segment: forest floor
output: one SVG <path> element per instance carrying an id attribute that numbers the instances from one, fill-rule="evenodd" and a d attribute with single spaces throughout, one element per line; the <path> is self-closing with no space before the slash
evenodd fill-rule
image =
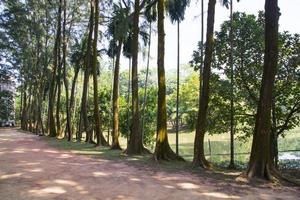
<path id="1" fill-rule="evenodd" d="M 136 200 L 159 199 L 177 199 L 181 200 L 206 199 L 300 199 L 300 188 L 294 186 L 277 183 L 256 182 L 249 183 L 239 177 L 240 171 L 206 171 L 198 169 L 194 171 L 190 169 L 176 168 L 172 163 L 169 168 L 167 164 L 155 164 L 153 160 L 141 159 L 137 157 L 128 157 L 117 152 L 96 148 L 92 149 L 86 146 L 87 151 L 74 150 L 77 144 L 61 142 L 45 137 L 41 137 L 13 129 L 0 129 L 0 200 L 36 200 L 50 199 L 67 200 L 88 200 L 99 199 L 103 200 L 116 199 Z"/>

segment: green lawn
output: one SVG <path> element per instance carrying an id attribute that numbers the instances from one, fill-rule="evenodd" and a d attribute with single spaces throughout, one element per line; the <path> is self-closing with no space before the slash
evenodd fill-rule
<path id="1" fill-rule="evenodd" d="M 210 160 L 214 162 L 224 161 L 229 160 L 229 155 L 214 155 L 217 154 L 230 154 L 230 134 L 220 134 L 218 135 L 205 135 L 205 152 Z M 192 160 L 193 155 L 194 143 L 195 132 L 189 132 L 185 130 L 180 132 L 179 137 L 179 151 L 180 155 L 184 157 L 187 160 Z M 279 147 L 279 151 L 290 150 L 300 150 L 300 127 L 295 129 L 288 132 L 284 138 L 280 137 L 278 142 Z M 245 154 L 239 155 L 241 153 L 247 153 L 251 151 L 252 138 L 248 138 L 250 139 L 246 141 L 240 140 L 235 140 L 235 152 L 238 155 L 235 155 L 235 159 L 242 162 L 247 162 L 249 155 Z M 171 147 L 175 150 L 176 136 L 174 132 L 169 132 L 168 136 Z M 121 138 L 120 142 L 123 148 L 126 148 L 126 138 Z M 209 148 L 208 141 L 210 141 L 212 157 L 210 159 L 209 152 Z M 153 147 L 149 147 L 147 148 L 153 149 Z"/>
<path id="2" fill-rule="evenodd" d="M 227 165 L 229 162 L 230 145 L 229 134 L 222 134 L 218 135 L 205 135 L 205 152 L 208 160 L 217 165 Z M 69 149 L 76 153 L 82 154 L 99 156 L 107 158 L 107 159 L 124 158 L 124 155 L 119 151 L 110 151 L 109 148 L 95 148 L 94 145 L 74 142 L 75 143 L 69 143 L 64 140 L 58 143 L 54 140 L 48 139 L 55 146 L 60 147 L 64 149 Z M 195 132 L 181 131 L 179 135 L 179 152 L 182 157 L 188 161 L 191 161 L 193 157 L 194 142 L 194 138 Z M 279 151 L 292 150 L 300 150 L 300 127 L 287 133 L 284 138 L 280 137 L 278 143 L 279 147 Z M 235 140 L 235 160 L 238 166 L 243 167 L 248 163 L 249 158 L 249 154 L 248 154 L 251 150 L 251 145 L 252 139 L 250 137 L 248 141 L 239 140 Z M 176 136 L 174 132 L 169 132 L 168 136 L 171 147 L 175 152 L 175 146 Z M 120 142 L 123 149 L 125 149 L 127 141 L 125 137 L 121 137 Z M 289 165 L 295 165 L 299 166 L 299 160 L 295 160 Z M 141 157 L 134 157 L 131 159 L 141 160 L 148 159 L 148 157 L 145 158 Z M 299 157 L 300 157 L 300 152 L 290 153 Z M 210 155 L 208 141 L 210 141 L 211 151 L 211 157 Z M 153 151 L 153 147 L 148 147 L 149 149 Z"/>

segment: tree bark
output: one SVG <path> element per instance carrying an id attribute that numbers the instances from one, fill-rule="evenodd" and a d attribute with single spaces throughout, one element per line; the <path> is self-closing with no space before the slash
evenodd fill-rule
<path id="1" fill-rule="evenodd" d="M 180 78 L 180 21 L 178 21 L 177 24 L 177 83 L 176 100 L 176 154 L 178 157 L 179 153 L 179 102 Z"/>
<path id="2" fill-rule="evenodd" d="M 254 131 L 252 147 L 251 151 L 250 160 L 247 172 L 248 177 L 251 178 L 255 177 L 257 178 L 271 180 L 271 171 L 273 167 L 270 161 L 270 141 L 271 119 L 271 112 L 272 96 L 274 85 L 275 77 L 277 69 L 278 55 L 278 25 L 279 15 L 278 0 L 265 0 L 265 47 L 264 64 L 264 68 L 261 87 L 260 92 L 260 97 L 257 110 L 255 127 Z"/>
<path id="3" fill-rule="evenodd" d="M 57 57 L 57 78 L 56 84 L 57 88 L 57 92 L 56 111 L 56 136 L 61 136 L 62 134 L 61 124 L 60 117 L 60 113 L 61 95 L 61 75 L 62 71 L 61 52 L 61 19 L 60 20 L 60 33 L 58 36 Z M 62 12 L 62 8 L 63 4 L 62 0 L 60 0 L 59 7 L 59 12 L 60 18 L 61 18 Z"/>
<path id="4" fill-rule="evenodd" d="M 61 17 L 62 7 L 61 9 L 62 0 L 60 0 L 59 3 L 58 16 L 57 25 L 57 29 L 55 43 L 53 53 L 53 58 L 54 56 L 53 63 L 53 68 L 52 77 L 50 82 L 49 101 L 49 109 L 48 113 L 49 117 L 48 121 L 49 123 L 48 128 L 48 132 L 50 137 L 56 137 L 56 131 L 54 113 L 54 105 L 55 99 L 56 77 L 57 69 L 59 64 L 58 55 L 58 50 L 60 47 L 60 41 L 59 43 L 61 32 Z"/>
<path id="5" fill-rule="evenodd" d="M 143 106 L 142 110 L 143 114 L 142 119 L 142 125 L 141 130 L 142 136 L 142 140 L 144 143 L 144 126 L 146 113 L 147 97 L 148 78 L 149 74 L 150 58 L 151 43 L 152 35 L 152 24 L 150 21 L 149 27 L 150 25 L 149 32 L 149 40 L 148 47 L 147 64 L 146 73 L 145 84 L 144 93 L 143 102 Z"/>
<path id="6" fill-rule="evenodd" d="M 234 156 L 234 124 L 235 126 L 234 119 L 234 76 L 233 57 L 233 1 L 231 0 L 230 3 L 230 37 L 229 35 L 230 43 L 230 77 L 231 89 L 230 94 L 231 92 L 230 99 L 230 163 L 228 167 L 230 169 L 235 169 Z"/>
<path id="7" fill-rule="evenodd" d="M 69 103 L 69 85 L 67 76 L 66 61 L 67 47 L 66 28 L 66 6 L 67 1 L 66 0 L 62 1 L 64 2 L 63 21 L 63 76 L 65 89 L 66 99 L 66 107 L 67 121 L 66 125 L 67 139 L 69 141 L 71 141 L 72 134 L 71 121 L 71 117 Z"/>
<path id="8" fill-rule="evenodd" d="M 204 138 L 206 130 L 207 112 L 209 100 L 209 86 L 211 70 L 212 57 L 213 51 L 214 41 L 213 36 L 214 28 L 215 8 L 216 0 L 209 0 L 208 7 L 207 27 L 206 40 L 205 53 L 203 73 L 203 87 L 199 97 L 199 103 L 198 118 L 197 122 L 195 139 L 194 146 L 194 154 L 193 163 L 195 166 L 199 166 L 203 168 L 209 168 L 211 167 L 210 163 L 206 159 L 204 153 Z"/>
<path id="9" fill-rule="evenodd" d="M 89 33 L 88 37 L 86 55 L 85 59 L 85 63 L 84 80 L 82 97 L 81 104 L 81 119 L 83 120 L 84 130 L 86 133 L 86 142 L 92 143 L 92 133 L 90 129 L 89 131 L 89 124 L 87 112 L 88 110 L 87 111 L 88 104 L 87 106 L 88 90 L 88 86 L 90 71 L 91 58 L 92 40 L 93 29 L 94 19 L 94 9 L 92 3 L 91 6 L 91 10 L 89 24 Z"/>
<path id="10" fill-rule="evenodd" d="M 105 139 L 102 133 L 101 124 L 101 120 L 99 111 L 98 98 L 98 90 L 97 71 L 97 49 L 99 20 L 99 0 L 93 0 L 95 11 L 95 22 L 94 33 L 93 52 L 93 60 L 92 64 L 93 72 L 93 77 L 94 97 L 94 113 L 95 127 L 95 131 L 97 138 L 97 145 L 103 145 L 107 146 L 108 144 Z"/>
<path id="11" fill-rule="evenodd" d="M 138 86 L 138 50 L 139 28 L 139 20 L 140 8 L 139 4 L 140 2 L 139 0 L 135 0 L 135 5 L 133 22 L 132 51 L 132 125 L 130 133 L 130 136 L 127 149 L 126 152 L 128 154 L 142 154 L 144 150 L 141 134 L 139 120 L 139 107 Z"/>
<path id="12" fill-rule="evenodd" d="M 116 59 L 114 71 L 113 93 L 113 123 L 112 140 L 112 144 L 111 149 L 121 149 L 119 142 L 119 78 L 120 62 L 121 50 L 122 46 L 122 42 L 120 40 L 117 49 Z"/>
<path id="13" fill-rule="evenodd" d="M 70 132 L 74 133 L 75 129 L 75 123 L 71 123 L 74 121 L 73 118 L 74 116 L 73 115 L 75 108 L 75 95 L 76 83 L 77 81 L 80 68 L 79 64 L 78 64 L 75 69 L 74 76 L 72 82 L 71 90 L 70 101 L 69 109 L 70 113 L 71 127 L 72 131 Z"/>
<path id="14" fill-rule="evenodd" d="M 22 109 L 21 126 L 22 130 L 26 130 L 27 128 L 27 115 L 26 111 L 27 105 L 27 87 L 26 80 L 25 82 L 22 89 L 23 93 Z"/>
<path id="15" fill-rule="evenodd" d="M 179 158 L 173 151 L 170 146 L 168 141 L 167 126 L 167 121 L 166 98 L 166 82 L 164 65 L 165 43 L 164 20 L 164 0 L 158 0 L 157 8 L 158 12 L 158 57 L 157 62 L 158 68 L 158 100 L 157 123 L 157 130 L 156 143 L 154 155 L 154 160 L 174 160 Z"/>

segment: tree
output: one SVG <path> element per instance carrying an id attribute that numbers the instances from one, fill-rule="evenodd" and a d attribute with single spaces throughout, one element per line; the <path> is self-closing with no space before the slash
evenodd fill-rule
<path id="1" fill-rule="evenodd" d="M 131 154 L 139 154 L 143 153 L 146 149 L 143 147 L 142 134 L 141 136 L 140 126 L 139 119 L 140 121 L 139 114 L 139 108 L 138 87 L 138 49 L 139 27 L 140 0 L 135 0 L 134 9 L 133 23 L 132 48 L 132 126 L 130 132 L 130 136 L 128 146 L 126 152 L 126 153 Z"/>
<path id="2" fill-rule="evenodd" d="M 167 132 L 167 121 L 166 98 L 166 85 L 165 74 L 164 63 L 165 43 L 164 20 L 164 14 L 165 10 L 164 5 L 164 0 L 158 0 L 157 6 L 158 16 L 158 24 L 157 22 L 158 30 L 158 56 L 157 60 L 158 78 L 158 95 L 157 124 L 156 147 L 155 145 L 154 160 L 169 160 L 182 159 L 174 153 L 169 144 Z"/>
<path id="3" fill-rule="evenodd" d="M 66 127 L 68 135 L 68 141 L 71 141 L 72 134 L 71 121 L 71 117 L 69 103 L 69 86 L 67 76 L 66 62 L 67 52 L 67 44 L 66 27 L 67 15 L 66 11 L 67 7 L 67 1 L 65 0 L 63 2 L 63 62 L 63 75 L 65 88 L 66 102 L 66 106 L 67 122 Z"/>
<path id="4" fill-rule="evenodd" d="M 113 36 L 112 37 L 111 46 L 116 51 L 110 50 L 113 54 L 112 56 L 116 56 L 115 64 L 114 69 L 113 92 L 113 123 L 112 140 L 112 144 L 111 149 L 121 149 L 119 142 L 119 82 L 120 60 L 123 43 L 128 39 L 129 30 L 130 26 L 128 17 L 130 9 L 125 7 L 124 9 L 121 5 L 114 4 L 113 16 L 110 21 L 108 28 L 109 35 Z"/>
<path id="5" fill-rule="evenodd" d="M 271 165 L 270 158 L 270 139 L 271 117 L 272 98 L 276 71 L 277 70 L 278 54 L 278 31 L 279 9 L 277 0 L 265 0 L 265 44 L 264 67 L 259 101 L 257 110 L 256 119 L 251 152 L 249 164 L 247 174 L 249 178 L 255 177 L 263 179 L 271 179 L 270 171 L 274 166 Z"/>
<path id="6" fill-rule="evenodd" d="M 89 30 L 86 49 L 85 60 L 84 79 L 83 90 L 81 102 L 81 118 L 83 122 L 85 133 L 86 131 L 86 142 L 93 143 L 92 138 L 92 133 L 89 126 L 89 122 L 87 113 L 88 107 L 87 99 L 88 95 L 88 85 L 91 68 L 91 60 L 92 40 L 93 31 L 94 17 L 94 7 L 91 1 L 90 10 L 89 29 Z M 81 119 L 80 121 L 80 128 L 81 126 Z M 79 132 L 81 133 L 81 131 L 79 128 Z M 78 138 L 79 141 L 82 138 Z"/>
<path id="7" fill-rule="evenodd" d="M 213 38 L 214 26 L 215 8 L 216 0 L 209 0 L 208 7 L 207 27 L 206 40 L 205 55 L 203 73 L 203 88 L 199 97 L 199 104 L 198 117 L 196 131 L 194 146 L 194 156 L 193 161 L 194 165 L 203 167 L 204 168 L 211 168 L 210 163 L 206 159 L 204 153 L 204 137 L 206 129 L 207 111 L 209 100 L 209 83 L 210 79 L 211 67 L 213 52 L 214 40 Z"/>
<path id="8" fill-rule="evenodd" d="M 179 143 L 178 139 L 179 131 L 179 89 L 180 82 L 179 84 L 180 64 L 180 22 L 185 19 L 184 18 L 185 10 L 188 5 L 189 5 L 190 1 L 188 0 L 169 0 L 168 3 L 168 11 L 172 23 L 177 22 L 177 87 L 176 106 L 176 153 L 177 157 L 179 155 L 178 148 Z"/>
<path id="9" fill-rule="evenodd" d="M 230 47 L 230 74 L 231 91 L 230 106 L 230 163 L 228 167 L 231 169 L 233 169 L 235 168 L 234 159 L 234 75 L 233 56 L 233 11 L 233 0 L 223 0 L 223 6 L 224 4 L 227 8 L 230 7 L 230 35 L 229 39 Z"/>
<path id="10" fill-rule="evenodd" d="M 60 59 L 60 55 L 61 33 L 61 24 L 62 4 L 62 0 L 60 0 L 59 3 L 58 13 L 57 24 L 57 29 L 56 34 L 55 45 L 53 51 L 53 55 L 54 59 L 53 60 L 53 64 L 52 81 L 50 82 L 49 101 L 49 108 L 48 113 L 49 117 L 48 122 L 48 128 L 49 136 L 54 137 L 56 137 L 59 130 L 56 130 L 55 125 L 54 111 L 55 95 L 56 81 L 57 71 L 59 71 Z M 57 117 L 59 120 L 59 113 L 57 113 Z M 55 123 L 59 123 L 61 122 L 57 122 Z M 60 85 L 59 83 L 56 84 Z M 60 110 L 55 110 L 58 111 Z"/>
<path id="11" fill-rule="evenodd" d="M 143 100 L 142 115 L 142 124 L 141 126 L 142 140 L 144 143 L 145 133 L 145 118 L 146 112 L 145 114 L 147 103 L 147 93 L 148 85 L 150 61 L 150 57 L 151 51 L 150 53 L 151 48 L 152 30 L 152 23 L 157 20 L 155 19 L 157 18 L 156 7 L 154 6 L 151 7 L 146 9 L 145 14 L 146 19 L 149 24 L 149 37 L 148 46 L 147 63 L 145 79 L 144 94 Z"/>
<path id="12" fill-rule="evenodd" d="M 108 145 L 102 133 L 101 122 L 98 102 L 99 104 L 98 97 L 98 90 L 97 71 L 97 49 L 98 37 L 98 33 L 99 27 L 98 29 L 99 23 L 99 0 L 91 0 L 94 1 L 90 3 L 94 4 L 95 14 L 94 36 L 93 45 L 93 58 L 92 62 L 93 76 L 94 102 L 94 113 L 95 127 L 95 131 L 97 138 L 97 145 Z"/>

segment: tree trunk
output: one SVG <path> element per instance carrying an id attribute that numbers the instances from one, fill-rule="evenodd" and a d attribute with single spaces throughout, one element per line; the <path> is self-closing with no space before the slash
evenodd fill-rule
<path id="1" fill-rule="evenodd" d="M 158 0 L 157 8 L 158 12 L 158 58 L 157 62 L 158 66 L 158 101 L 157 124 L 157 134 L 155 150 L 154 155 L 154 160 L 173 160 L 179 158 L 173 151 L 170 147 L 168 140 L 167 129 L 167 123 L 166 100 L 166 91 L 164 62 L 165 46 L 164 18 L 164 0 Z"/>
<path id="2" fill-rule="evenodd" d="M 73 113 L 75 109 L 75 94 L 76 84 L 80 68 L 79 64 L 78 64 L 75 69 L 74 76 L 72 82 L 71 90 L 70 101 L 69 110 L 70 114 L 71 126 L 71 130 L 72 128 L 71 132 L 74 133 L 75 129 L 75 123 L 73 123 L 74 119 L 73 118 Z"/>
<path id="3" fill-rule="evenodd" d="M 271 110 L 272 120 L 270 142 L 270 155 L 271 165 L 278 169 L 278 133 L 276 119 L 275 102 L 276 101 L 274 96 L 273 95 L 272 102 Z"/>
<path id="4" fill-rule="evenodd" d="M 180 43 L 180 21 L 178 21 L 177 24 L 177 83 L 176 100 L 176 154 L 178 157 L 179 153 L 179 101 L 180 77 Z"/>
<path id="5" fill-rule="evenodd" d="M 114 149 L 121 149 L 119 142 L 119 78 L 120 62 L 121 50 L 122 46 L 122 42 L 120 40 L 117 49 L 116 59 L 114 71 L 113 93 L 113 123 L 112 140 L 112 144 L 111 148 Z"/>
<path id="6" fill-rule="evenodd" d="M 53 60 L 53 68 L 52 77 L 50 82 L 49 101 L 49 109 L 48 113 L 49 117 L 48 121 L 49 123 L 48 128 L 49 136 L 52 137 L 56 137 L 56 131 L 54 113 L 55 91 L 56 83 L 56 77 L 57 69 L 59 64 L 58 55 L 58 49 L 60 48 L 60 44 L 61 26 L 61 14 L 62 10 L 61 6 L 62 4 L 62 0 L 60 0 L 59 3 L 58 17 L 57 24 L 57 30 L 54 48 L 53 55 L 54 59 Z"/>
<path id="7" fill-rule="evenodd" d="M 201 0 L 201 45 L 200 52 L 201 50 L 200 55 L 201 61 L 200 65 L 199 78 L 199 93 L 201 94 L 202 89 L 202 85 L 203 79 L 202 81 L 203 75 L 203 56 L 204 52 L 203 54 L 204 38 L 204 0 Z"/>
<path id="8" fill-rule="evenodd" d="M 143 146 L 140 128 L 139 120 L 139 108 L 138 87 L 138 49 L 139 27 L 139 20 L 140 8 L 139 4 L 140 2 L 139 0 L 135 0 L 135 6 L 133 22 L 132 51 L 132 124 L 128 146 L 126 152 L 128 154 L 139 154 L 143 153 L 144 148 Z"/>
<path id="9" fill-rule="evenodd" d="M 59 62 L 58 67 L 57 84 L 57 93 L 56 110 L 56 128 L 57 126 L 56 132 L 57 130 L 56 136 L 61 136 L 62 134 L 61 124 L 60 119 L 60 112 L 61 96 L 61 70 L 62 70 L 60 54 L 60 49 L 59 47 L 58 54 L 58 58 Z"/>
<path id="10" fill-rule="evenodd" d="M 64 8 L 63 17 L 64 15 L 63 22 L 63 75 L 65 88 L 66 98 L 66 105 L 67 123 L 66 122 L 67 140 L 70 141 L 71 141 L 72 134 L 71 121 L 71 117 L 69 103 L 69 86 L 67 76 L 66 61 L 67 47 L 66 28 L 66 0 L 64 0 Z"/>
<path id="11" fill-rule="evenodd" d="M 255 177 L 257 178 L 271 180 L 271 171 L 273 167 L 270 161 L 270 141 L 271 119 L 271 113 L 272 95 L 274 86 L 275 76 L 277 68 L 278 56 L 278 25 L 279 15 L 278 0 L 265 0 L 265 47 L 264 64 L 264 68 L 261 87 L 260 92 L 260 97 L 257 110 L 255 127 L 254 131 L 252 147 L 251 151 L 250 160 L 247 172 L 248 177 L 251 178 Z"/>
<path id="12" fill-rule="evenodd" d="M 99 111 L 98 98 L 98 90 L 97 71 L 97 48 L 98 36 L 99 16 L 99 0 L 93 0 L 95 9 L 95 22 L 94 33 L 93 52 L 93 60 L 92 64 L 93 72 L 93 76 L 94 96 L 94 113 L 95 127 L 95 131 L 97 138 L 97 145 L 103 145 L 107 146 L 108 144 L 105 139 L 102 133 L 101 124 L 101 120 Z"/>
<path id="13" fill-rule="evenodd" d="M 27 88 L 27 84 L 25 82 L 24 85 L 22 89 L 23 93 L 22 108 L 21 126 L 22 131 L 23 130 L 26 130 L 27 118 L 26 108 L 27 106 L 27 91 L 26 93 Z"/>
<path id="14" fill-rule="evenodd" d="M 82 98 L 81 103 L 81 112 L 84 128 L 85 133 L 86 131 L 86 142 L 92 143 L 92 133 L 90 129 L 89 131 L 89 123 L 87 113 L 87 106 L 88 90 L 88 86 L 90 71 L 91 58 L 92 40 L 93 29 L 94 19 L 94 9 L 92 3 L 91 6 L 91 10 L 89 24 L 89 32 L 87 44 L 87 49 L 85 61 L 84 81 Z"/>
<path id="15" fill-rule="evenodd" d="M 215 8 L 216 0 L 209 0 L 208 7 L 207 28 L 206 39 L 205 56 L 204 60 L 203 77 L 203 87 L 199 97 L 199 103 L 198 118 L 196 128 L 196 132 L 194 146 L 194 154 L 193 163 L 195 166 L 199 166 L 203 168 L 209 168 L 211 167 L 210 163 L 206 159 L 204 153 L 204 137 L 206 130 L 207 112 L 209 100 L 209 87 L 211 68 L 213 50 L 214 42 L 213 35 L 214 30 L 214 26 Z"/>
<path id="16" fill-rule="evenodd" d="M 61 136 L 62 134 L 61 124 L 60 117 L 60 113 L 61 95 L 61 76 L 62 70 L 61 53 L 61 34 L 59 34 L 58 37 L 57 55 L 57 60 L 58 58 L 57 64 L 58 62 L 57 69 L 57 94 L 56 111 L 56 128 L 57 126 L 56 132 L 57 130 L 56 136 Z M 59 9 L 60 10 L 59 13 L 60 17 L 62 14 L 62 0 L 60 0 Z M 60 22 L 60 27 L 61 25 L 61 20 Z M 60 31 L 61 33 L 61 30 Z"/>
<path id="17" fill-rule="evenodd" d="M 128 86 L 127 91 L 127 131 L 128 129 L 126 140 L 127 138 L 127 147 L 129 143 L 130 129 L 131 125 L 130 114 L 130 98 L 131 94 L 130 96 L 131 86 L 130 88 L 131 84 L 131 57 L 129 57 L 128 60 L 129 61 L 128 66 L 128 83 L 127 88 Z"/>
<path id="18" fill-rule="evenodd" d="M 230 3 L 230 46 L 230 79 L 231 84 L 230 107 L 230 163 L 228 167 L 230 169 L 235 169 L 234 158 L 234 77 L 233 58 L 233 1 L 231 0 Z"/>
<path id="19" fill-rule="evenodd" d="M 145 114 L 147 102 L 147 95 L 148 79 L 149 73 L 150 57 L 151 44 L 152 32 L 152 24 L 150 21 L 149 27 L 150 25 L 149 36 L 148 50 L 147 61 L 146 77 L 145 82 L 144 94 L 143 101 L 143 106 L 142 113 L 143 111 L 142 122 L 142 126 L 141 130 L 142 136 L 142 140 L 144 143 L 144 127 L 146 112 Z"/>

